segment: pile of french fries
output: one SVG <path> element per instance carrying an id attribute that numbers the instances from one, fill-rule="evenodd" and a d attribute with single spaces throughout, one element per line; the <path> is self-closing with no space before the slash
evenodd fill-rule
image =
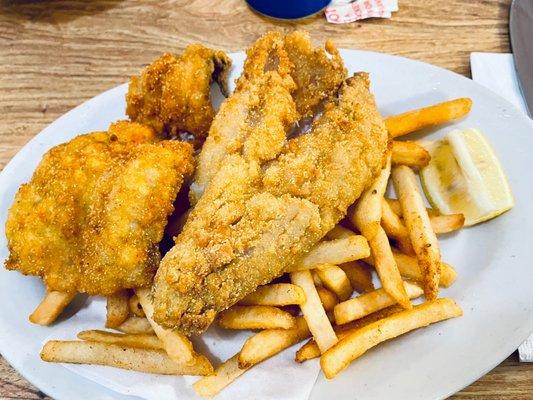
<path id="1" fill-rule="evenodd" d="M 245 341 L 240 351 L 215 369 L 207 358 L 195 351 L 189 338 L 178 332 L 161 327 L 152 319 L 153 309 L 149 289 L 120 292 L 108 298 L 106 327 L 117 331 L 90 330 L 78 333 L 79 341 L 49 341 L 42 349 L 41 358 L 46 361 L 105 365 L 156 374 L 204 376 L 193 385 L 195 391 L 202 396 L 213 396 L 255 365 L 304 340 L 310 339 L 296 351 L 295 360 L 300 363 L 320 356 L 320 364 L 326 378 L 332 378 L 372 347 L 410 331 L 437 322 L 462 315 L 462 309 L 451 299 L 438 297 L 439 287 L 449 287 L 456 280 L 456 273 L 452 266 L 442 261 L 437 235 L 459 230 L 464 224 L 463 214 L 442 215 L 426 206 L 417 182 L 416 171 L 429 163 L 430 154 L 417 142 L 399 141 L 394 138 L 434 125 L 448 123 L 467 114 L 471 106 L 471 100 L 462 98 L 391 117 L 385 120 L 392 142 L 386 163 L 374 182 L 350 209 L 346 219 L 334 228 L 296 265 L 291 266 L 283 277 L 270 284 L 260 287 L 237 304 L 217 315 L 217 323 L 222 328 L 258 331 Z M 46 324 L 53 322 L 72 298 L 71 294 L 50 292 L 29 318 L 35 323 Z M 390 179 L 399 199 L 389 199 L 384 196 Z M 424 296 L 426 301 L 414 306 L 411 300 Z M 376 288 L 373 281 L 379 281 L 382 287 Z"/>

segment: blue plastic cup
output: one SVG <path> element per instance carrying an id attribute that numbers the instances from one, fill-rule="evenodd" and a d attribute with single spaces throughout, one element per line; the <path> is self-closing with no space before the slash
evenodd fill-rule
<path id="1" fill-rule="evenodd" d="M 330 2 L 330 0 L 247 0 L 247 2 L 253 9 L 262 14 L 271 17 L 281 19 L 297 19 L 310 16 L 324 9 Z"/>

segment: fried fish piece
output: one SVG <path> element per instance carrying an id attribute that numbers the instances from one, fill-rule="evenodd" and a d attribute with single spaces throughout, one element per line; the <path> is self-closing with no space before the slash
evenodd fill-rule
<path id="1" fill-rule="evenodd" d="M 167 219 L 173 208 L 172 203 L 185 178 L 192 174 L 193 167 L 192 146 L 186 143 L 171 141 L 158 141 L 157 136 L 151 128 L 135 123 L 122 121 L 112 125 L 107 132 L 99 132 L 78 136 L 69 142 L 55 147 L 46 153 L 29 183 L 22 185 L 8 214 L 6 233 L 10 255 L 5 265 L 9 269 L 42 277 L 48 289 L 64 292 L 85 292 L 91 294 L 109 295 L 120 289 L 146 286 L 150 284 L 160 259 L 158 244 L 162 238 Z"/>
<path id="2" fill-rule="evenodd" d="M 194 135 L 194 142 L 197 147 L 202 144 L 207 134 L 215 113 L 210 100 L 210 86 L 213 80 L 219 84 L 223 93 L 227 96 L 227 78 L 231 64 L 229 57 L 223 52 L 210 49 L 198 44 L 193 44 L 188 46 L 180 56 L 168 53 L 164 54 L 150 65 L 138 76 L 133 76 L 130 81 L 127 96 L 127 107 L 126 111 L 131 120 L 151 126 L 161 137 L 176 136 L 188 133 Z"/>
<path id="3" fill-rule="evenodd" d="M 275 107 L 276 97 L 280 98 L 280 106 L 284 104 L 284 94 L 279 93 L 279 86 L 270 82 L 274 79 L 282 80 L 285 88 L 289 90 L 294 103 L 296 114 L 292 113 L 290 123 L 294 126 L 289 130 L 294 132 L 298 125 L 311 123 L 314 115 L 320 110 L 323 102 L 336 94 L 339 87 L 346 77 L 346 69 L 338 51 L 331 41 L 327 41 L 324 49 L 312 47 L 308 32 L 296 31 L 284 36 L 278 32 L 270 32 L 264 35 L 248 50 L 242 73 L 238 80 L 234 94 L 222 104 L 218 114 L 214 120 L 207 140 L 203 147 L 198 160 L 198 165 L 190 193 L 191 204 L 195 204 L 227 155 L 240 151 L 245 139 L 249 137 L 248 130 L 254 130 L 259 120 L 268 118 L 274 123 L 275 117 L 269 117 L 270 111 L 265 109 L 265 102 L 272 101 L 271 107 Z M 269 145 L 262 146 L 264 154 L 263 161 L 274 156 L 285 142 L 276 140 Z M 259 141 L 272 140 L 270 135 L 262 131 L 255 134 L 254 148 Z M 272 72 L 277 72 L 278 79 L 272 77 Z"/>
<path id="4" fill-rule="evenodd" d="M 212 177 L 178 237 L 175 245 L 163 259 L 156 275 L 154 290 L 155 318 L 157 322 L 167 327 L 176 328 L 187 334 L 199 333 L 206 329 L 218 312 L 234 304 L 257 287 L 270 281 L 299 260 L 345 215 L 347 209 L 358 197 L 379 171 L 384 162 L 388 139 L 388 135 L 369 89 L 368 74 L 360 73 L 343 83 L 338 93 L 325 104 L 322 116 L 314 121 L 309 133 L 288 139 L 265 129 L 266 141 L 257 141 L 254 129 L 250 129 L 239 139 L 239 145 L 222 159 L 219 170 Z M 275 95 L 287 103 L 280 111 L 251 114 L 260 118 L 250 120 L 250 113 L 234 114 L 235 119 L 241 118 L 252 128 L 264 123 L 281 130 L 297 115 L 295 102 L 291 95 L 291 87 L 282 83 L 287 81 L 275 71 L 268 71 L 257 78 L 251 79 L 245 86 L 263 85 L 262 79 L 271 79 L 279 85 L 274 89 L 272 84 L 260 86 L 259 95 L 267 105 L 272 92 L 285 90 L 284 96 Z M 247 152 L 252 143 L 262 151 Z M 235 110 L 247 105 L 236 102 Z"/>

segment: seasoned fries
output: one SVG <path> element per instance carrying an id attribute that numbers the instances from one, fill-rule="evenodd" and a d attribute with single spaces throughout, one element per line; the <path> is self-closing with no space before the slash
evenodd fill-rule
<path id="1" fill-rule="evenodd" d="M 132 347 L 136 347 L 150 349 L 164 349 L 162 342 L 155 335 L 149 334 L 122 334 L 99 330 L 90 330 L 79 332 L 77 336 L 80 340 L 114 344 Z"/>
<path id="2" fill-rule="evenodd" d="M 427 150 L 416 142 L 408 141 L 392 141 L 392 165 L 405 165 L 414 168 L 422 168 L 429 164 L 431 157 Z"/>
<path id="3" fill-rule="evenodd" d="M 107 308 L 106 325 L 104 325 L 108 328 L 116 328 L 122 324 L 128 317 L 129 313 L 128 294 L 126 290 L 122 290 L 112 295 L 107 297 L 107 303 L 106 310 Z"/>
<path id="4" fill-rule="evenodd" d="M 362 261 L 356 261 L 345 263 L 338 266 L 345 272 L 345 273 L 348 278 L 353 289 L 359 293 L 365 293 L 371 291 L 375 289 L 374 285 L 372 281 L 372 275 L 371 268 L 366 264 Z"/>
<path id="5" fill-rule="evenodd" d="M 306 256 L 301 262 L 287 269 L 287 272 L 302 271 L 312 269 L 321 264 L 339 264 L 367 257 L 370 252 L 367 241 L 364 237 L 360 235 L 352 234 L 351 236 L 318 243 Z"/>
<path id="6" fill-rule="evenodd" d="M 410 237 L 413 248 L 417 256 L 418 262 L 424 277 L 424 292 L 429 301 L 436 298 L 438 294 L 438 290 L 440 274 L 440 250 L 436 236 L 431 226 L 430 220 L 418 188 L 414 172 L 409 167 L 403 166 L 398 166 L 393 168 L 392 175 L 394 186 L 398 195 L 407 229 Z"/>
<path id="7" fill-rule="evenodd" d="M 76 293 L 67 293 L 55 291 L 52 291 L 47 293 L 45 297 L 29 317 L 29 319 L 32 323 L 40 325 L 49 325 L 53 323 L 61 313 L 70 303 L 74 297 Z"/>
<path id="8" fill-rule="evenodd" d="M 472 103 L 471 99 L 467 98 L 459 98 L 453 100 L 414 110 L 401 114 L 385 118 L 385 124 L 391 137 L 397 137 L 429 127 L 450 122 L 460 118 L 469 113 Z"/>
<path id="9" fill-rule="evenodd" d="M 296 319 L 288 312 L 272 306 L 256 305 L 254 306 L 234 306 L 219 313 L 217 321 L 219 326 L 226 329 L 274 329 L 278 328 L 285 329 L 290 329 L 296 327 Z"/>
<path id="10" fill-rule="evenodd" d="M 381 171 L 378 177 L 369 188 L 365 190 L 356 204 L 351 213 L 348 214 L 350 220 L 354 225 L 363 235 L 369 242 L 377 235 L 380 224 L 382 211 L 381 200 L 385 193 L 391 169 L 391 155 L 389 154 L 385 167 Z"/>
<path id="11" fill-rule="evenodd" d="M 164 348 L 169 357 L 180 364 L 195 365 L 199 366 L 204 370 L 210 370 L 210 374 L 214 368 L 206 357 L 195 352 L 189 339 L 184 335 L 179 332 L 164 328 L 157 324 L 152 318 L 153 312 L 153 306 L 148 289 L 137 289 L 136 293 L 148 320 L 158 338 L 163 342 Z"/>
<path id="12" fill-rule="evenodd" d="M 383 287 L 401 306 L 407 309 L 411 308 L 412 306 L 404 287 L 402 279 L 395 260 L 387 237 L 382 227 L 379 226 L 377 235 L 369 242 L 372 250 L 372 255 L 374 262 L 374 266 L 377 272 Z"/>
<path id="13" fill-rule="evenodd" d="M 260 362 L 301 341 L 310 336 L 310 332 L 308 326 L 304 317 L 296 317 L 296 327 L 292 329 L 274 329 L 264 330 L 248 338 L 242 348 L 238 356 L 239 368 L 247 368 Z"/>
<path id="14" fill-rule="evenodd" d="M 424 279 L 419 266 L 418 262 L 416 258 L 398 252 L 393 250 L 394 257 L 396 261 L 401 274 L 405 278 L 422 284 Z M 448 264 L 444 262 L 441 262 L 441 273 L 439 283 L 440 286 L 445 288 L 451 286 L 455 282 L 457 275 L 456 271 Z"/>
<path id="15" fill-rule="evenodd" d="M 399 216 L 399 217 L 403 217 L 403 214 L 400 203 L 398 199 L 385 198 L 385 200 L 388 204 L 393 212 Z M 431 217 L 440 215 L 438 211 L 432 208 L 427 207 L 426 210 L 429 216 Z"/>
<path id="16" fill-rule="evenodd" d="M 406 254 L 414 255 L 414 251 L 412 247 L 410 238 L 407 229 L 400 218 L 392 209 L 387 201 L 383 200 L 382 203 L 382 215 L 381 224 L 387 236 L 395 240 L 399 249 Z"/>
<path id="17" fill-rule="evenodd" d="M 402 214 L 401 210 L 393 210 L 401 205 L 394 199 L 385 199 L 382 203 L 382 225 L 388 235 L 399 243 L 398 245 L 404 253 L 408 254 L 413 250 L 406 245 L 410 243 L 408 232 L 400 217 Z M 463 214 L 457 214 L 441 215 L 437 213 L 432 209 L 426 208 L 433 231 L 438 235 L 447 233 L 463 228 L 465 219 Z"/>
<path id="18" fill-rule="evenodd" d="M 348 322 L 359 319 L 370 314 L 393 305 L 396 303 L 395 299 L 388 294 L 383 288 L 376 290 L 345 301 L 336 305 L 334 309 L 335 322 L 339 325 L 348 323 Z M 410 299 L 417 298 L 423 294 L 423 290 L 417 285 L 406 282 L 404 282 L 405 290 Z"/>
<path id="19" fill-rule="evenodd" d="M 327 289 L 321 286 L 317 286 L 316 289 L 322 305 L 325 311 L 332 311 L 335 306 L 339 302 L 337 297 L 334 293 Z"/>
<path id="20" fill-rule="evenodd" d="M 386 317 L 397 313 L 403 310 L 402 306 L 395 305 L 381 310 L 362 318 L 343 325 L 338 325 L 333 327 L 340 341 L 349 334 L 361 328 Z M 321 353 L 313 338 L 311 339 L 303 345 L 296 353 L 295 357 L 295 361 L 300 362 L 300 363 L 310 359 L 320 357 Z"/>
<path id="21" fill-rule="evenodd" d="M 259 305 L 282 306 L 293 304 L 299 305 L 305 302 L 305 295 L 302 289 L 295 285 L 288 283 L 277 283 L 262 286 L 258 288 L 239 302 L 240 305 Z"/>
<path id="22" fill-rule="evenodd" d="M 330 379 L 337 375 L 341 371 L 351 362 L 363 354 L 369 349 L 384 341 L 388 340 L 413 330 L 437 322 L 462 315 L 462 310 L 454 301 L 450 299 L 443 298 L 435 300 L 416 306 L 412 309 L 403 311 L 375 322 L 351 333 L 340 341 L 322 355 L 320 363 L 326 377 Z"/>
<path id="23" fill-rule="evenodd" d="M 340 300 L 346 300 L 352 295 L 353 289 L 347 276 L 345 272 L 339 267 L 335 265 L 331 265 L 327 266 L 323 266 L 319 269 L 316 269 L 316 273 L 322 282 L 324 286 L 334 292 Z"/>
<path id="24" fill-rule="evenodd" d="M 112 344 L 87 341 L 49 341 L 44 346 L 41 352 L 41 360 L 49 362 L 58 362 L 84 364 L 91 364 L 102 365 L 131 370 L 149 373 L 169 375 L 207 375 L 213 371 L 202 365 L 191 365 L 181 364 L 169 358 L 165 352 L 161 350 L 149 349 Z"/>
<path id="25" fill-rule="evenodd" d="M 443 234 L 452 232 L 461 229 L 464 225 L 465 218 L 463 214 L 452 214 L 448 215 L 431 216 L 430 219 L 431 226 L 435 234 Z"/>
<path id="26" fill-rule="evenodd" d="M 151 325 L 147 319 L 133 316 L 130 317 L 119 326 L 114 328 L 120 331 L 125 333 L 136 334 L 154 334 L 154 331 Z"/>
<path id="27" fill-rule="evenodd" d="M 355 234 L 354 233 L 353 231 L 341 225 L 336 225 L 333 229 L 326 234 L 325 239 L 330 240 L 348 238 L 346 237 L 350 237 Z"/>
<path id="28" fill-rule="evenodd" d="M 306 302 L 300 306 L 307 324 L 321 351 L 325 351 L 337 342 L 337 338 L 329 321 L 322 305 L 311 275 L 310 271 L 300 271 L 291 273 L 291 279 L 293 283 L 299 286 L 303 289 L 306 296 Z"/>
<path id="29" fill-rule="evenodd" d="M 244 368 L 239 366 L 238 358 L 239 354 L 237 354 L 224 362 L 215 370 L 213 374 L 202 378 L 193 384 L 193 388 L 198 395 L 205 397 L 212 397 L 218 393 L 250 368 Z"/>

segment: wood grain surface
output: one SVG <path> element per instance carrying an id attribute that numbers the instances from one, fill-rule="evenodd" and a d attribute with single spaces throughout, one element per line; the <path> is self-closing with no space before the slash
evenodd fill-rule
<path id="1" fill-rule="evenodd" d="M 295 22 L 272 21 L 251 11 L 242 0 L 144 0 L 102 0 L 8 1 L 0 0 L 0 169 L 4 166 L 25 143 L 52 121 L 73 107 L 103 91 L 127 81 L 129 77 L 164 51 L 179 52 L 191 41 L 230 51 L 242 50 L 265 31 L 273 29 L 288 31 L 297 28 L 307 29 L 317 42 L 331 37 L 339 47 L 373 50 L 400 55 L 432 63 L 469 76 L 469 55 L 472 51 L 509 52 L 508 25 L 509 0 L 481 1 L 469 2 L 456 0 L 442 1 L 400 0 L 400 10 L 389 20 L 372 19 L 345 25 L 329 25 L 321 14 Z M 453 399 L 533 399 L 533 364 L 519 364 L 515 353 L 486 376 L 454 396 Z M 22 378 L 4 360 L 0 358 L 0 399 L 41 399 L 48 398 Z"/>

